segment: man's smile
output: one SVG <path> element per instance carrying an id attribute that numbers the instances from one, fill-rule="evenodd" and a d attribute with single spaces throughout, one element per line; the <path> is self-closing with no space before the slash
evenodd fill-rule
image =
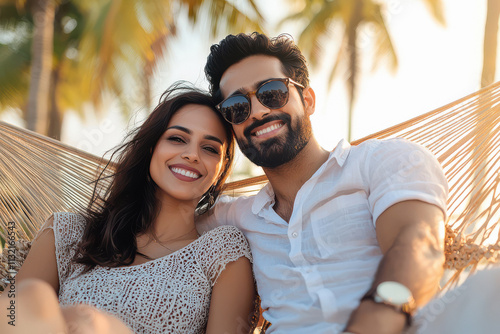
<path id="1" fill-rule="evenodd" d="M 277 132 L 284 126 L 284 122 L 280 120 L 276 120 L 278 121 L 274 121 L 266 123 L 266 124 L 256 128 L 251 132 L 251 135 L 256 137 L 259 138 L 265 138 L 273 136 L 276 132 Z"/>
<path id="2" fill-rule="evenodd" d="M 285 125 L 289 123 L 290 119 L 289 115 L 283 114 L 274 113 L 262 119 L 255 121 L 244 129 L 243 134 L 248 140 L 251 140 L 251 137 L 257 138 L 261 138 L 270 137 L 279 131 Z"/>

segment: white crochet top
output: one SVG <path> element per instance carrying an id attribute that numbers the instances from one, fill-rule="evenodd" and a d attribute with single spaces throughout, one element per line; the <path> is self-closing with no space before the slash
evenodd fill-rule
<path id="1" fill-rule="evenodd" d="M 160 258 L 134 266 L 113 268 L 97 266 L 87 273 L 79 276 L 84 266 L 70 261 L 74 254 L 76 245 L 82 237 L 85 221 L 82 216 L 72 213 L 55 213 L 53 227 L 55 238 L 56 256 L 60 286 L 59 299 L 61 306 L 76 304 L 89 304 L 118 317 L 136 333 L 204 333 L 207 323 L 212 287 L 227 264 L 244 256 L 252 261 L 250 249 L 244 235 L 234 226 L 222 226 L 207 232 L 191 243 L 175 252 Z"/>

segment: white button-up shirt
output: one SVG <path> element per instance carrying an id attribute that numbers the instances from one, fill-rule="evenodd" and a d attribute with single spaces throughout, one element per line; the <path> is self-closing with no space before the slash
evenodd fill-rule
<path id="1" fill-rule="evenodd" d="M 370 140 L 352 147 L 345 141 L 341 141 L 331 153 L 328 159 L 302 187 L 297 193 L 289 222 L 284 221 L 273 209 L 275 199 L 272 187 L 268 183 L 256 196 L 235 198 L 221 197 L 212 212 L 199 220 L 198 227 L 201 231 L 225 224 L 235 225 L 243 231 L 250 244 L 254 260 L 253 269 L 262 303 L 265 318 L 272 323 L 267 333 L 337 333 L 342 331 L 351 313 L 357 306 L 361 297 L 370 287 L 382 255 L 376 236 L 375 223 L 381 213 L 395 203 L 407 200 L 419 200 L 436 205 L 445 211 L 448 187 L 441 168 L 432 154 L 422 147 L 402 139 Z"/>

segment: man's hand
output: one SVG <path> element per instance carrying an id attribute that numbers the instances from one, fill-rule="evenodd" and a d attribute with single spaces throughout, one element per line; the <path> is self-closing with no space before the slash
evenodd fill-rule
<path id="1" fill-rule="evenodd" d="M 359 306 L 351 315 L 350 319 L 345 331 L 357 334 L 400 334 L 404 330 L 406 323 L 406 316 L 402 313 L 398 312 L 387 305 L 378 304 L 370 300 L 364 300 Z"/>

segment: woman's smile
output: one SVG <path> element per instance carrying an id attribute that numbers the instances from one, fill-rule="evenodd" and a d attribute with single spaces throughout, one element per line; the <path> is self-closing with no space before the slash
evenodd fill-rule
<path id="1" fill-rule="evenodd" d="M 197 169 L 189 167 L 185 165 L 180 164 L 176 164 L 174 165 L 169 166 L 169 168 L 172 172 L 174 176 L 183 181 L 185 181 L 190 182 L 195 181 L 201 177 L 202 175 Z"/>

